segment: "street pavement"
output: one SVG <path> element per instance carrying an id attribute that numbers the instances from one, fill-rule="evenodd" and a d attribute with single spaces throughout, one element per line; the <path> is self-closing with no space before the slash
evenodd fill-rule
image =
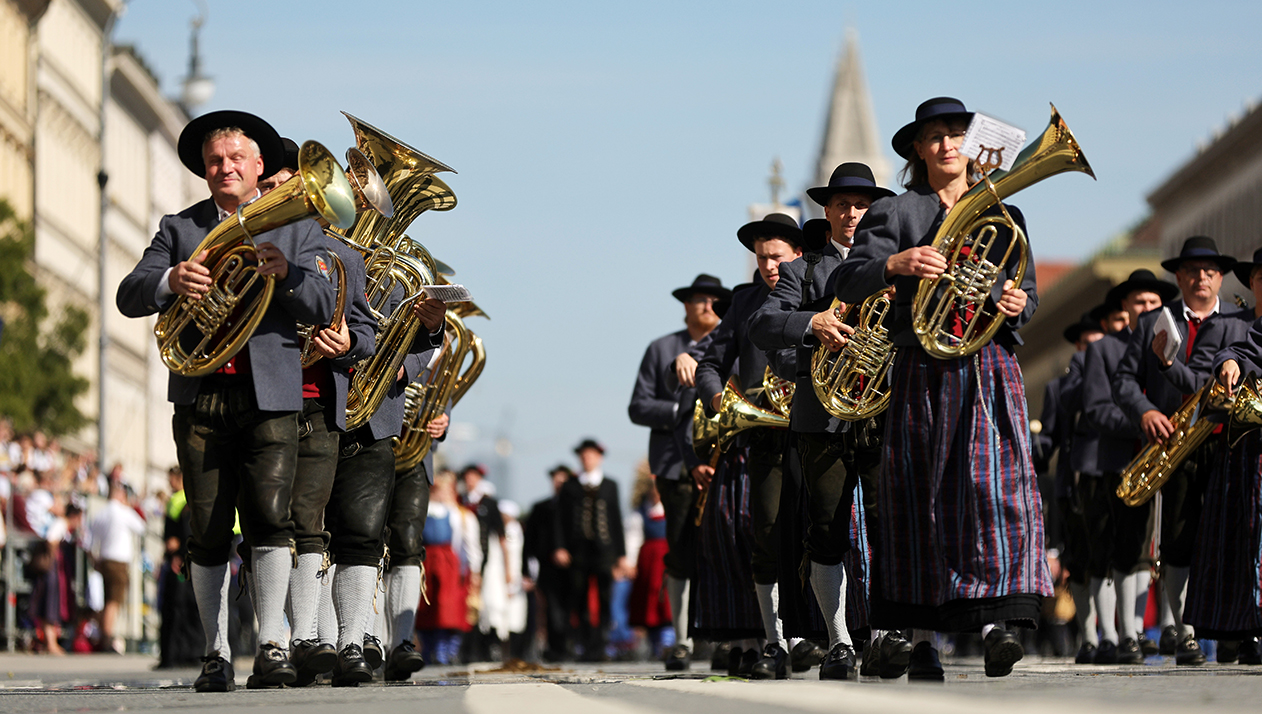
<path id="1" fill-rule="evenodd" d="M 235 662 L 239 690 L 224 694 L 201 694 L 191 691 L 196 669 L 153 671 L 151 657 L 95 655 L 59 657 L 0 654 L 0 713 L 171 711 L 181 714 L 278 711 L 288 714 L 609 714 L 763 714 L 770 711 L 809 714 L 904 712 L 911 714 L 1064 714 L 1197 711 L 1256 712 L 1262 702 L 1262 667 L 1211 664 L 1201 668 L 1176 668 L 1168 658 L 1153 657 L 1143 666 L 1078 666 L 1068 660 L 1027 658 L 1007 678 L 985 678 L 980 658 L 948 660 L 946 683 L 932 685 L 877 679 L 843 682 L 821 682 L 815 669 L 787 681 L 753 682 L 719 676 L 702 666 L 672 677 L 657 663 L 576 664 L 509 672 L 491 662 L 459 667 L 426 667 L 408 682 L 335 689 L 323 683 L 304 689 L 244 690 L 251 661 L 243 658 Z"/>

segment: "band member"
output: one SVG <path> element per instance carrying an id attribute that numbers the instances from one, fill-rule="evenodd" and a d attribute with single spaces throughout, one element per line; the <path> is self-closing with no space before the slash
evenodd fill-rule
<path id="1" fill-rule="evenodd" d="M 1182 298 L 1167 306 L 1183 343 L 1172 357 L 1167 357 L 1166 346 L 1173 337 L 1167 333 L 1154 334 L 1159 312 L 1139 318 L 1112 385 L 1115 401 L 1150 442 L 1163 442 L 1174 432 L 1169 417 L 1211 377 L 1207 369 L 1197 373 L 1188 367 L 1201 329 L 1207 321 L 1217 321 L 1220 311 L 1219 291 L 1224 273 L 1236 263 L 1234 258 L 1220 254 L 1212 238 L 1196 236 L 1185 241 L 1179 256 L 1162 262 L 1162 267 L 1174 273 Z M 1203 497 L 1204 477 L 1196 478 L 1197 472 L 1207 473 L 1215 455 L 1212 441 L 1192 454 L 1162 488 L 1160 549 L 1163 589 L 1177 630 L 1175 658 L 1177 664 L 1197 666 L 1206 662 L 1191 628 L 1183 623 L 1183 609 Z"/>
<path id="2" fill-rule="evenodd" d="M 587 661 L 604 661 L 607 630 L 610 623 L 610 600 L 614 569 L 626 572 L 627 562 L 617 483 L 602 472 L 604 448 L 593 439 L 585 439 L 575 449 L 583 468 L 576 478 L 566 482 L 559 491 L 556 524 L 557 548 L 553 555 L 554 564 L 569 570 L 570 614 L 579 621 L 578 635 L 583 647 L 582 658 Z M 592 623 L 589 612 L 589 589 L 594 586 L 599 602 L 599 622 Z"/>
<path id="3" fill-rule="evenodd" d="M 1192 562 L 1191 581 L 1197 587 L 1189 587 L 1184 618 L 1201 637 L 1218 638 L 1220 650 L 1227 640 L 1239 640 L 1238 657 L 1239 664 L 1262 665 L 1257 637 L 1262 634 L 1262 612 L 1257 605 L 1262 596 L 1262 573 L 1259 569 L 1262 552 L 1262 532 L 1257 528 L 1262 510 L 1262 432 L 1253 429 L 1236 441 L 1242 430 L 1238 426 L 1228 432 L 1207 478 L 1204 507 Z M 1217 380 L 1240 398 L 1241 376 L 1262 371 L 1262 329 L 1256 321 L 1213 358 Z M 1232 268 L 1241 282 L 1251 287 L 1255 306 L 1250 315 L 1262 317 L 1262 249 L 1254 252 L 1252 262 L 1240 261 Z M 1205 326 L 1240 331 L 1241 320 L 1215 320 Z"/>
<path id="4" fill-rule="evenodd" d="M 1153 525 L 1151 504 L 1136 508 L 1128 507 L 1116 494 L 1122 472 L 1139 449 L 1140 431 L 1116 402 L 1111 388 L 1140 315 L 1159 309 L 1178 294 L 1177 286 L 1157 279 L 1150 270 L 1140 268 L 1106 294 L 1106 304 L 1120 305 L 1127 315 L 1127 326 L 1090 345 L 1084 354 L 1082 408 L 1086 422 L 1098 435 L 1095 453 L 1076 447 L 1073 457 L 1080 472 L 1079 486 L 1091 547 L 1088 559 L 1089 589 L 1096 608 L 1101 637 L 1093 662 L 1097 664 L 1142 664 L 1142 614 L 1136 612 L 1135 602 L 1146 599 L 1148 577 L 1152 562 L 1149 550 Z"/>
<path id="5" fill-rule="evenodd" d="M 694 571 L 695 547 L 692 521 L 698 490 L 708 485 L 712 469 L 694 454 L 687 440 L 695 397 L 695 376 L 696 360 L 689 352 L 719 324 L 719 318 L 714 310 L 715 302 L 731 300 L 731 291 L 723 287 L 720 278 L 700 273 L 691 285 L 674 290 L 671 294 L 685 306 L 685 329 L 659 338 L 649 345 L 642 360 L 628 410 L 632 423 L 650 428 L 649 465 L 666 511 L 668 552 L 666 558 L 667 588 L 677 643 L 668 654 L 665 665 L 668 670 L 682 670 L 689 666 L 692 647 L 688 629 L 688 583 Z"/>
<path id="6" fill-rule="evenodd" d="M 756 258 L 758 270 L 754 283 L 734 291 L 731 304 L 719 325 L 705 341 L 706 350 L 697 367 L 696 376 L 698 397 L 710 416 L 718 410 L 725 381 L 737 365 L 739 386 L 743 395 L 762 388 L 764 373 L 768 365 L 765 352 L 754 345 L 748 335 L 748 319 L 761 305 L 779 278 L 779 264 L 801 257 L 801 230 L 792 218 L 780 213 L 771 213 L 762 220 L 745 224 L 737 232 L 738 239 Z M 776 515 L 779 508 L 785 433 L 779 430 L 755 429 L 732 445 L 728 453 L 744 452 L 748 481 L 750 518 L 752 522 L 752 578 L 767 644 L 751 671 L 753 678 L 788 678 L 788 652 L 778 612 Z M 720 502 L 712 492 L 707 501 L 707 517 L 714 515 Z M 715 570 L 740 572 L 751 564 L 724 564 Z M 745 583 L 733 582 L 732 588 L 741 588 Z M 728 499 L 735 504 L 745 499 Z"/>
<path id="7" fill-rule="evenodd" d="M 259 645 L 250 686 L 278 686 L 295 681 L 296 671 L 287 658 L 283 612 L 291 567 L 290 546 L 295 535 L 289 507 L 298 449 L 298 419 L 304 403 L 296 324 L 328 324 L 334 309 L 334 288 L 324 276 L 329 261 L 317 223 L 305 220 L 255 236 L 258 275 L 273 276 L 277 288 L 259 326 L 241 351 L 217 372 L 204 378 L 170 374 L 168 397 L 175 405 L 173 431 L 190 509 L 191 535 L 189 545 L 191 574 L 207 644 L 203 669 L 194 686 L 197 691 L 229 691 L 236 686 L 227 639 L 229 565 L 236 507 L 258 582 L 256 608 L 259 625 Z M 259 195 L 258 181 L 276 172 L 284 161 L 280 135 L 262 119 L 244 112 L 218 111 L 193 119 L 181 133 L 177 149 L 183 165 L 206 180 L 211 196 L 178 214 L 162 217 L 157 233 L 137 265 L 118 287 L 117 304 L 124 316 L 142 317 L 170 309 L 177 295 L 197 301 L 213 293 L 215 277 L 203 263 L 207 255 L 193 252 L 219 222 Z"/>
<path id="8" fill-rule="evenodd" d="M 983 631 L 987 676 L 1005 676 L 1024 654 L 1015 632 L 1001 626 L 1031 626 L 1038 620 L 1041 598 L 1053 593 L 1045 556 L 1041 501 L 1031 460 L 1024 385 L 1013 348 L 1022 343 L 1017 332 L 1032 316 L 1038 302 L 1033 271 L 1027 271 L 1021 285 L 1014 284 L 1015 260 L 1007 265 L 989 297 L 1004 320 L 994 338 L 969 358 L 935 359 L 924 352 L 912 329 L 912 303 L 920 280 L 939 278 L 948 268 L 945 257 L 931 244 L 943 217 L 969 189 L 970 165 L 960 148 L 971 114 L 958 99 L 939 97 L 920 104 L 915 119 L 894 134 L 893 148 L 908 161 L 904 171 L 907 192 L 876 204 L 864 218 L 849 259 L 840 265 L 835 294 L 845 303 L 856 303 L 894 284 L 897 291 L 890 331 L 897 352 L 893 368 L 888 422 L 877 497 L 879 518 L 870 593 L 873 627 L 907 626 L 938 631 Z M 909 671 L 913 678 L 940 679 L 944 676 L 937 653 L 925 635 L 918 635 Z M 1022 212 L 1008 205 L 1013 220 L 1024 228 Z M 1010 230 L 1000 229 L 998 242 L 1012 241 Z"/>
<path id="9" fill-rule="evenodd" d="M 808 497 L 809 526 L 805 545 L 811 587 L 829 633 L 829 651 L 820 668 L 820 679 L 847 679 L 855 668 L 855 652 L 846 620 L 847 576 L 842 560 L 850 548 L 850 522 L 858 471 L 875 466 L 875 458 L 868 464 L 855 463 L 860 427 L 829 415 L 814 393 L 809 368 L 814 348 L 821 344 L 837 351 L 853 328 L 841 323 L 830 307 L 839 270 L 857 226 L 875 200 L 894 195 L 892 191 L 876 185 L 869 166 L 848 162 L 834 170 L 827 187 L 812 189 L 811 198 L 825 206 L 826 216 L 830 221 L 832 241 L 823 250 L 779 266 L 779 279 L 767 299 L 750 320 L 749 331 L 754 344 L 765 350 L 796 350 L 796 387 L 791 412 L 791 428 Z"/>

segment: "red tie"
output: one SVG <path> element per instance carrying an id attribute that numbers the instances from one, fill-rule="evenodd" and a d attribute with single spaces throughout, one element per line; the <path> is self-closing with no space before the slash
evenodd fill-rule
<path id="1" fill-rule="evenodd" d="M 1201 317 L 1193 316 L 1188 318 L 1188 335 L 1185 356 L 1185 362 L 1190 361 L 1192 351 L 1199 327 L 1202 321 Z"/>

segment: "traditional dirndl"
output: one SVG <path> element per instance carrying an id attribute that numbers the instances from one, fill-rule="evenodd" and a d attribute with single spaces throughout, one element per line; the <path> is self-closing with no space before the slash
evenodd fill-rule
<path id="1" fill-rule="evenodd" d="M 1033 626 L 1038 620 L 1042 598 L 1053 594 L 1046 560 L 1041 502 L 1030 454 L 1027 407 L 1022 376 L 1015 354 L 992 341 L 971 357 L 945 360 L 934 359 L 919 349 L 900 349 L 896 358 L 878 497 L 879 523 L 870 596 L 872 625 L 884 629 L 913 627 L 947 632 L 975 631 L 985 624 L 1004 621 L 1012 625 Z"/>
<path id="2" fill-rule="evenodd" d="M 1195 627 L 1197 636 L 1212 639 L 1238 639 L 1262 635 L 1262 434 L 1255 432 L 1248 435 L 1233 449 L 1224 442 L 1219 445 L 1220 456 L 1209 473 L 1204 493 L 1204 509 L 1200 521 L 1183 620 Z"/>
<path id="3" fill-rule="evenodd" d="M 445 630 L 469 631 L 472 627 L 468 619 L 467 599 L 468 591 L 467 579 L 462 575 L 460 562 L 450 543 L 428 543 L 426 547 L 423 584 L 425 595 L 418 605 L 415 626 L 418 631 Z"/>
<path id="4" fill-rule="evenodd" d="M 747 447 L 734 445 L 721 459 L 711 482 L 703 517 L 698 533 L 696 577 L 690 589 L 690 636 L 717 641 L 761 637 L 764 633 L 753 577 L 752 564 L 754 537 L 749 501 L 750 496 L 749 481 L 746 471 Z"/>
<path id="5" fill-rule="evenodd" d="M 669 548 L 665 535 L 665 512 L 660 503 L 655 507 L 641 509 L 644 525 L 645 539 L 637 555 L 636 574 L 629 598 L 629 624 L 638 627 L 654 628 L 671 624 L 672 618 L 669 599 L 664 596 L 665 556 Z"/>

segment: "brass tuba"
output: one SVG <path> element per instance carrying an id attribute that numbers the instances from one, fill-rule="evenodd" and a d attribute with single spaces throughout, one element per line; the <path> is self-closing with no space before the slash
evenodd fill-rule
<path id="1" fill-rule="evenodd" d="M 913 305 L 913 328 L 926 352 L 935 358 L 946 359 L 970 355 L 990 341 L 1005 320 L 996 307 L 987 305 L 994 287 L 1015 252 L 1017 262 L 1016 285 L 1021 285 L 1027 266 L 1029 250 L 1027 237 L 1004 208 L 1002 200 L 1041 180 L 1066 171 L 1079 171 L 1095 178 L 1094 173 L 1070 130 L 1053 104 L 1049 125 L 1034 143 L 1020 153 L 1010 171 L 986 175 L 963 195 L 940 225 L 931 245 L 947 258 L 947 269 L 938 279 L 920 279 Z M 991 255 L 1003 241 L 999 228 L 1007 228 L 1012 235 L 1001 255 Z M 957 316 L 963 324 L 961 337 L 954 335 L 951 327 Z M 983 215 L 997 204 L 1000 215 Z"/>
<path id="2" fill-rule="evenodd" d="M 1242 382 L 1235 395 L 1230 395 L 1225 387 L 1212 378 L 1169 418 L 1175 431 L 1163 442 L 1149 444 L 1137 455 L 1121 474 L 1121 482 L 1116 491 L 1117 496 L 1128 506 L 1140 506 L 1152 498 L 1190 455 L 1207 439 L 1219 422 L 1205 417 L 1208 411 L 1226 411 L 1227 444 L 1232 445 L 1247 433 L 1262 426 L 1262 399 L 1260 395 L 1260 379 L 1251 372 Z"/>
<path id="3" fill-rule="evenodd" d="M 763 390 L 768 402 L 777 412 L 786 417 L 790 416 L 792 402 L 795 394 L 796 384 L 792 381 L 781 378 L 774 373 L 769 365 L 764 369 L 763 384 Z"/>
<path id="4" fill-rule="evenodd" d="M 834 352 L 824 345 L 818 346 L 813 353 L 811 367 L 812 384 L 816 395 L 824 408 L 835 417 L 849 421 L 855 421 L 876 415 L 887 408 L 891 394 L 888 387 L 887 375 L 896 352 L 883 321 L 892 310 L 892 288 L 871 295 L 858 306 L 850 305 L 843 311 L 839 300 L 833 299 L 832 309 L 839 320 L 854 327 L 855 331 L 840 350 Z"/>
<path id="5" fill-rule="evenodd" d="M 197 300 L 181 296 L 160 317 L 154 329 L 162 361 L 172 372 L 189 377 L 204 376 L 220 368 L 244 346 L 260 323 L 271 301 L 275 280 L 270 276 L 259 277 L 253 236 L 318 215 L 333 226 L 348 227 L 355 220 L 356 202 L 354 191 L 333 155 L 319 143 L 307 140 L 299 151 L 299 173 L 277 188 L 249 204 L 238 207 L 235 216 L 226 219 L 211 231 L 189 258 L 210 251 L 203 264 L 209 269 L 212 282 L 210 291 Z"/>

